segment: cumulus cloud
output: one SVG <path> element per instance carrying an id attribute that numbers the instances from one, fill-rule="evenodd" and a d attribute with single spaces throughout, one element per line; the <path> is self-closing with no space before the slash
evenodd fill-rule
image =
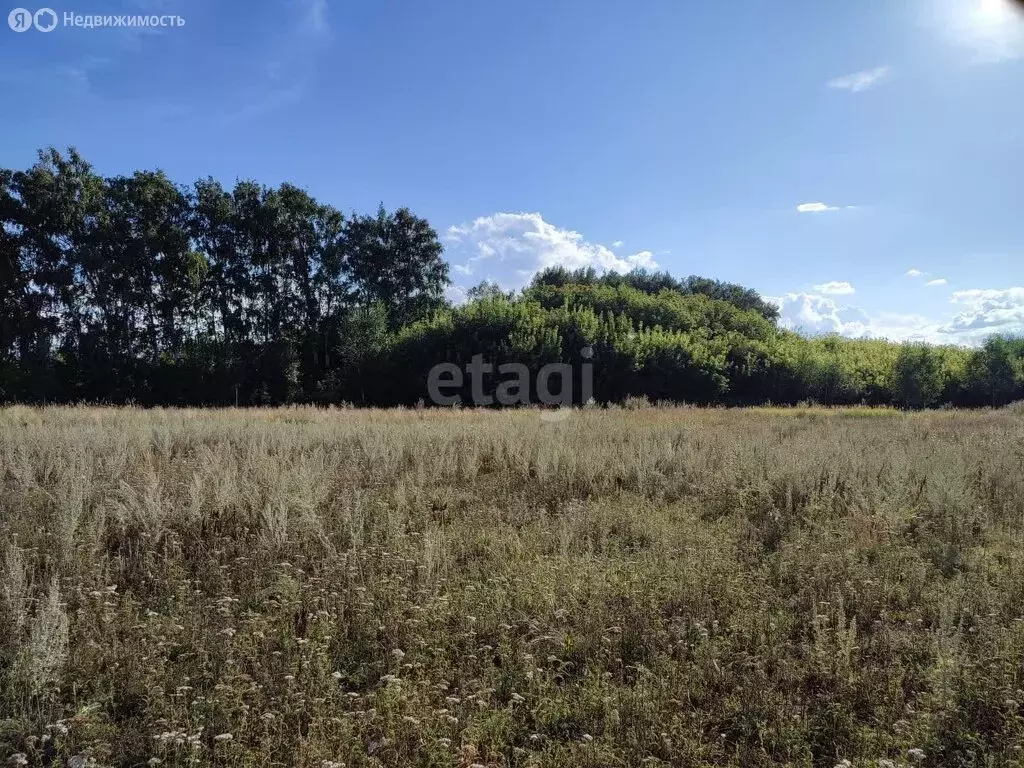
<path id="1" fill-rule="evenodd" d="M 914 278 L 926 275 L 929 273 L 924 272 L 915 268 L 912 268 L 906 272 L 906 276 Z"/>
<path id="2" fill-rule="evenodd" d="M 772 301 L 780 308 L 780 326 L 808 335 L 837 334 L 850 338 L 882 338 L 902 341 L 907 340 L 945 343 L 956 341 L 941 334 L 938 322 L 922 316 L 904 313 L 888 312 L 870 313 L 860 307 L 841 303 L 827 296 L 804 293 L 790 293 Z"/>
<path id="3" fill-rule="evenodd" d="M 1018 306 L 1024 306 L 1024 287 L 1013 287 L 1001 290 L 995 289 L 974 289 L 954 292 L 951 301 L 956 304 L 968 305 L 975 308 L 987 308 L 1010 305 Z"/>
<path id="4" fill-rule="evenodd" d="M 962 339 L 966 343 L 978 343 L 988 336 L 995 334 L 1019 335 L 1024 333 L 1024 287 L 1013 287 L 1006 289 L 976 289 L 954 292 L 951 302 L 960 308 L 955 315 L 942 326 L 943 333 Z"/>
<path id="5" fill-rule="evenodd" d="M 840 209 L 838 206 L 831 206 L 821 202 L 810 202 L 797 205 L 797 211 L 801 213 L 818 213 L 823 212 L 836 211 Z"/>
<path id="6" fill-rule="evenodd" d="M 612 243 L 612 247 L 615 248 L 619 248 L 623 246 L 625 242 L 621 240 L 617 240 Z"/>
<path id="7" fill-rule="evenodd" d="M 447 300 L 456 305 L 464 303 L 468 297 L 468 292 L 465 287 L 452 284 L 445 289 L 445 296 Z"/>
<path id="8" fill-rule="evenodd" d="M 830 281 L 825 283 L 812 286 L 817 293 L 828 295 L 847 295 L 855 293 L 855 290 L 851 283 L 844 281 Z"/>
<path id="9" fill-rule="evenodd" d="M 944 278 L 938 278 L 928 281 L 925 285 L 931 287 L 946 285 L 948 281 Z"/>
<path id="10" fill-rule="evenodd" d="M 621 257 L 604 245 L 587 241 L 579 232 L 560 228 L 548 222 L 538 213 L 516 213 L 501 212 L 478 218 L 470 223 L 449 227 L 445 238 L 449 244 L 448 257 L 456 273 L 479 280 L 492 279 L 505 289 L 522 287 L 536 272 L 549 267 L 560 266 L 570 269 L 591 267 L 600 272 L 612 271 L 627 272 L 636 268 L 657 269 L 658 265 L 650 251 L 641 251 Z"/>
<path id="11" fill-rule="evenodd" d="M 891 71 L 888 66 L 881 66 L 860 71 L 834 78 L 826 83 L 830 89 L 846 90 L 853 93 L 857 93 L 879 85 L 889 76 Z"/>
<path id="12" fill-rule="evenodd" d="M 901 341 L 922 341 L 941 344 L 977 345 L 993 334 L 1024 335 L 1024 286 L 1006 289 L 977 289 L 954 292 L 950 300 L 952 309 L 940 316 L 927 317 L 921 315 L 880 311 L 869 312 L 860 307 L 844 304 L 830 296 L 797 292 L 770 299 L 780 310 L 780 326 L 809 335 L 834 333 L 851 338 L 884 338 Z"/>
<path id="13" fill-rule="evenodd" d="M 805 293 L 789 293 L 772 300 L 780 310 L 780 324 L 788 328 L 810 334 L 835 333 L 854 336 L 862 335 L 856 331 L 868 323 L 869 319 L 865 312 L 855 307 L 842 306 L 829 297 Z"/>

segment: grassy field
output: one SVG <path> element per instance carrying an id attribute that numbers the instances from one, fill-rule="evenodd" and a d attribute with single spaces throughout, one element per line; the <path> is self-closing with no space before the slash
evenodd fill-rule
<path id="1" fill-rule="evenodd" d="M 647 766 L 1024 765 L 1024 419 L 1020 410 L 904 414 L 892 411 L 636 409 L 580 411 L 561 421 L 546 421 L 536 412 L 413 411 L 30 409 L 0 409 L 0 758 L 20 765 L 125 766 Z"/>

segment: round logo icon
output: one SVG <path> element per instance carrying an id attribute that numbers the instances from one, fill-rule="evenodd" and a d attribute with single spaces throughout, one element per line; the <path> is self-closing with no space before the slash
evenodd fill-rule
<path id="1" fill-rule="evenodd" d="M 51 8 L 41 8 L 34 13 L 33 21 L 35 28 L 41 32 L 52 32 L 56 27 L 58 22 L 56 13 Z"/>
<path id="2" fill-rule="evenodd" d="M 33 15 L 31 11 L 23 8 L 15 8 L 8 14 L 8 23 L 10 28 L 16 32 L 25 32 L 33 26 Z"/>

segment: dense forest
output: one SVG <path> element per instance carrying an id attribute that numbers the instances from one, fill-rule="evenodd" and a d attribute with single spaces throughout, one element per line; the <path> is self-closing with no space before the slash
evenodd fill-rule
<path id="1" fill-rule="evenodd" d="M 212 178 L 181 187 L 159 171 L 103 178 L 75 151 L 48 150 L 29 169 L 0 171 L 0 401 L 223 405 L 302 403 L 412 405 L 425 399 L 428 370 L 442 361 L 462 365 L 479 353 L 492 362 L 520 362 L 533 371 L 550 362 L 582 363 L 583 349 L 593 353 L 594 397 L 600 403 L 635 397 L 706 404 L 794 403 L 798 402 L 892 404 L 906 407 L 999 405 L 1024 397 L 1024 339 L 993 337 L 978 349 L 824 337 L 806 338 L 778 326 L 778 311 L 750 289 L 709 279 L 639 271 L 625 275 L 549 269 L 517 294 L 481 283 L 459 307 L 444 300 L 449 271 L 436 230 L 407 209 L 347 215 L 287 183 L 273 188 L 242 180 L 229 190 Z"/>

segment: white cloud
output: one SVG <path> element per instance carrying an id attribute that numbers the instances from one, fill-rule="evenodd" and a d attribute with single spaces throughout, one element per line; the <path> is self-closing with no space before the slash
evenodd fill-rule
<path id="1" fill-rule="evenodd" d="M 562 266 L 568 269 L 591 267 L 600 272 L 612 271 L 627 272 L 636 268 L 657 269 L 658 265 L 650 251 L 640 251 L 621 258 L 605 245 L 589 242 L 578 232 L 560 228 L 544 220 L 541 214 L 501 212 L 478 218 L 471 223 L 449 227 L 444 239 L 450 244 L 448 257 L 454 271 L 478 279 L 492 279 L 507 290 L 520 287 L 529 281 L 535 273 L 548 267 Z"/>
<path id="2" fill-rule="evenodd" d="M 840 210 L 840 206 L 833 206 L 820 202 L 810 202 L 797 205 L 797 211 L 800 213 L 815 213 L 828 212 Z"/>
<path id="3" fill-rule="evenodd" d="M 468 295 L 467 288 L 457 285 L 450 285 L 445 290 L 445 297 L 453 304 L 457 305 L 466 302 Z"/>
<path id="4" fill-rule="evenodd" d="M 849 91 L 855 93 L 863 91 L 878 85 L 888 77 L 891 71 L 888 66 L 881 66 L 870 69 L 859 71 L 832 79 L 827 84 L 829 88 Z"/>
<path id="5" fill-rule="evenodd" d="M 615 248 L 619 248 L 623 246 L 625 241 L 619 240 L 612 242 L 612 247 Z"/>
<path id="6" fill-rule="evenodd" d="M 975 289 L 955 292 L 950 299 L 951 311 L 937 317 L 881 311 L 870 313 L 859 307 L 843 304 L 828 296 L 804 293 L 788 293 L 781 297 L 770 299 L 780 310 L 780 325 L 810 335 L 833 333 L 852 338 L 884 338 L 901 341 L 924 341 L 943 344 L 977 345 L 993 334 L 1024 335 L 1024 286 L 1006 289 Z"/>
<path id="7" fill-rule="evenodd" d="M 840 305 L 833 299 L 823 296 L 805 293 L 790 293 L 772 300 L 780 310 L 780 324 L 784 327 L 810 334 L 837 333 L 849 336 L 862 336 L 869 320 L 866 313 L 858 308 Z"/>
<path id="8" fill-rule="evenodd" d="M 914 278 L 923 276 L 929 274 L 926 272 L 924 272 L 915 268 L 912 268 L 906 272 L 906 276 Z"/>
<path id="9" fill-rule="evenodd" d="M 991 289 L 974 289 L 954 292 L 952 299 L 952 303 L 968 305 L 977 308 L 1000 306 L 1004 306 L 1008 303 L 1015 305 L 1024 305 L 1024 288 L 1018 287 L 1013 287 L 1005 290 Z"/>
<path id="10" fill-rule="evenodd" d="M 850 338 L 882 338 L 894 340 L 911 340 L 938 343 L 954 341 L 940 334 L 936 323 L 923 316 L 891 312 L 880 312 L 873 315 L 859 307 L 839 303 L 830 297 L 804 293 L 789 293 L 774 302 L 780 307 L 780 325 L 807 335 L 817 335 L 833 333 Z"/>
<path id="11" fill-rule="evenodd" d="M 998 333 L 1012 335 L 1024 334 L 1024 287 L 1012 287 L 1004 290 L 990 289 L 976 289 L 954 292 L 950 302 L 959 306 L 960 310 L 942 326 L 944 332 L 970 343 L 978 343 L 988 336 Z"/>
<path id="12" fill-rule="evenodd" d="M 937 278 L 939 279 L 934 279 L 927 282 L 925 285 L 930 287 L 946 285 L 948 281 L 944 278 Z"/>
<path id="13" fill-rule="evenodd" d="M 851 283 L 844 281 L 830 281 L 825 283 L 812 286 L 817 293 L 829 295 L 847 295 L 855 293 L 855 290 Z"/>

